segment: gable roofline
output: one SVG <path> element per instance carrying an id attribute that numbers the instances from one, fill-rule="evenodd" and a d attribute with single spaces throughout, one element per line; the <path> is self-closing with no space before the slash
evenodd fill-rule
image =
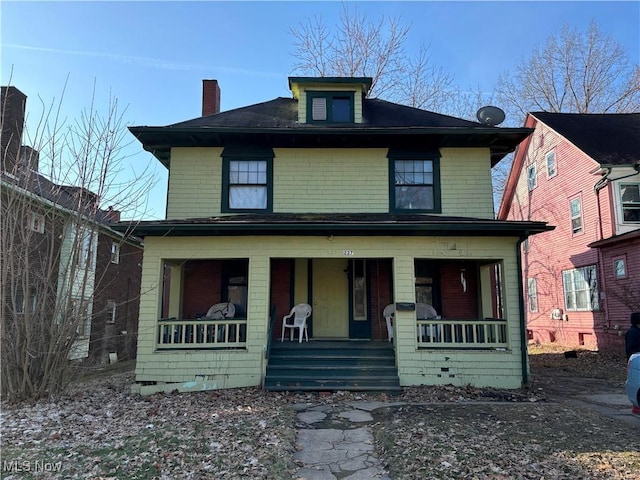
<path id="1" fill-rule="evenodd" d="M 640 164 L 640 142 L 636 139 L 640 138 L 640 113 L 614 114 L 584 114 L 570 113 L 528 112 L 525 121 L 525 127 L 536 129 L 538 123 L 542 123 L 555 132 L 591 160 L 594 165 L 591 173 L 596 174 L 606 168 L 625 166 L 635 166 Z M 506 219 L 512 205 L 518 180 L 521 175 L 532 137 L 528 137 L 524 142 L 517 147 L 498 211 L 497 218 Z"/>
<path id="2" fill-rule="evenodd" d="M 524 164 L 524 160 L 528 151 L 532 136 L 530 135 L 521 143 L 517 146 L 510 170 L 508 174 L 501 200 L 496 217 L 496 218 L 505 220 L 508 216 L 513 200 L 518 181 Z M 525 121 L 525 127 L 530 128 L 533 133 L 535 129 L 537 121 L 531 114 L 527 114 Z"/>
<path id="3" fill-rule="evenodd" d="M 594 114 L 535 112 L 530 112 L 531 115 L 561 136 L 602 167 L 619 166 L 632 166 L 640 163 L 640 113 L 616 113 Z"/>

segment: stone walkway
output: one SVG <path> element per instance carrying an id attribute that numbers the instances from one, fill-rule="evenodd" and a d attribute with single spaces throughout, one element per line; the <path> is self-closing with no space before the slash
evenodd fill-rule
<path id="1" fill-rule="evenodd" d="M 338 405 L 296 404 L 298 433 L 297 440 L 298 450 L 294 455 L 294 460 L 302 465 L 297 474 L 297 480 L 366 480 L 370 479 L 391 480 L 376 453 L 374 437 L 368 424 L 374 420 L 370 413 L 377 408 L 396 405 L 392 403 L 370 402 L 353 402 Z"/>

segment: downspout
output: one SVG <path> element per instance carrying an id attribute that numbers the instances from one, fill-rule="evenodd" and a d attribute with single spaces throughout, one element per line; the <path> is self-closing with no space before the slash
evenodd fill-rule
<path id="1" fill-rule="evenodd" d="M 598 240 L 603 238 L 602 224 L 601 207 L 599 194 L 601 189 L 603 189 L 609 182 L 608 176 L 611 174 L 611 168 L 607 168 L 604 174 L 593 186 L 594 192 L 596 196 L 596 200 L 598 216 L 598 234 L 599 232 Z"/>
<path id="2" fill-rule="evenodd" d="M 521 332 L 520 338 L 521 340 L 521 355 L 522 383 L 523 387 L 527 385 L 529 381 L 528 356 L 528 345 L 524 299 L 524 288 L 522 263 L 521 244 L 529 237 L 528 232 L 525 232 L 525 235 L 519 239 L 516 245 L 517 272 L 519 295 L 519 308 Z"/>
<path id="3" fill-rule="evenodd" d="M 596 201 L 598 217 L 598 236 L 597 240 L 600 240 L 604 237 L 603 232 L 600 197 L 598 193 L 610 183 L 609 176 L 611 173 L 611 168 L 607 168 L 603 176 L 595 183 L 593 187 L 596 197 Z M 598 247 L 597 251 L 598 265 L 598 274 L 601 284 L 602 293 L 606 291 L 606 277 L 604 274 L 604 268 L 602 255 L 602 251 Z M 598 298 L 599 303 L 603 300 L 604 305 L 600 304 L 604 313 L 604 322 L 603 329 L 607 331 L 610 326 L 610 319 L 608 314 L 607 297 L 602 298 Z M 596 327 L 595 321 L 593 326 L 595 334 Z"/>

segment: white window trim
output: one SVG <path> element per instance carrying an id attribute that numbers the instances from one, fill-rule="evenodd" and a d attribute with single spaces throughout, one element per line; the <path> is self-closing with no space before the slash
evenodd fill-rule
<path id="1" fill-rule="evenodd" d="M 562 279 L 564 294 L 565 311 L 599 311 L 599 295 L 597 273 L 596 265 L 589 265 L 587 266 L 562 271 Z M 567 276 L 571 276 L 572 283 L 575 283 L 575 275 L 580 273 L 580 277 L 583 281 L 580 289 L 572 290 L 567 290 Z M 588 304 L 585 306 L 578 306 L 578 300 L 575 292 L 584 292 L 585 290 L 588 294 Z M 569 293 L 573 296 L 574 307 L 570 307 L 567 302 Z M 590 276 L 591 283 L 584 277 Z M 590 275 L 585 275 L 589 269 L 591 270 Z"/>
<path id="2" fill-rule="evenodd" d="M 120 245 L 115 242 L 112 242 L 111 247 L 111 249 L 110 262 L 114 264 L 119 264 L 120 252 Z"/>
<path id="3" fill-rule="evenodd" d="M 550 150 L 552 151 L 547 152 L 545 156 L 545 162 L 547 174 L 547 178 L 552 178 L 557 176 L 558 172 L 557 161 L 556 157 L 555 150 Z M 553 160 L 553 166 L 554 168 L 553 172 L 550 172 L 549 167 L 549 159 L 552 158 Z"/>
<path id="4" fill-rule="evenodd" d="M 581 196 L 576 196 L 569 199 L 570 226 L 572 236 L 579 235 L 584 232 L 584 221 L 583 214 L 582 201 Z M 579 211 L 578 215 L 574 216 L 573 211 L 571 207 L 574 201 L 577 201 L 579 206 Z M 579 218 L 580 218 L 580 228 L 578 231 L 574 231 L 573 220 Z"/>
<path id="5" fill-rule="evenodd" d="M 115 324 L 116 318 L 117 305 L 115 300 L 107 300 L 107 318 L 106 323 L 109 324 Z"/>
<path id="6" fill-rule="evenodd" d="M 539 309 L 538 302 L 537 287 L 537 283 L 536 278 L 527 278 L 527 289 L 528 311 L 531 313 L 537 313 Z M 536 304 L 532 306 L 532 300 Z"/>
<path id="7" fill-rule="evenodd" d="M 616 280 L 628 278 L 627 264 L 626 260 L 626 256 L 621 257 L 613 258 L 613 275 Z M 620 270 L 616 267 L 620 261 L 622 264 L 622 271 L 620 275 L 618 274 Z"/>
<path id="8" fill-rule="evenodd" d="M 44 215 L 36 212 L 31 212 L 29 224 L 29 229 L 35 232 L 40 233 L 45 233 L 45 222 Z"/>
<path id="9" fill-rule="evenodd" d="M 534 190 L 537 186 L 537 168 L 535 163 L 532 164 L 528 166 L 527 165 L 526 174 L 526 179 L 529 192 L 530 191 Z M 533 172 L 533 176 L 529 173 L 532 171 Z"/>
<path id="10" fill-rule="evenodd" d="M 634 182 L 619 182 L 618 185 L 617 192 L 620 204 L 620 219 L 623 225 L 636 225 L 640 222 L 634 221 L 626 221 L 624 218 L 625 203 L 622 197 L 622 188 L 625 186 L 637 186 L 640 191 L 640 183 Z M 625 202 L 629 205 L 636 205 L 636 202 Z M 640 203 L 638 203 L 638 208 L 640 208 Z"/>

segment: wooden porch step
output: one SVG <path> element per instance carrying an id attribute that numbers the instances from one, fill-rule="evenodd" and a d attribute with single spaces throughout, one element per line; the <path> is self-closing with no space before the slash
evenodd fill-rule
<path id="1" fill-rule="evenodd" d="M 395 363 L 395 352 L 390 344 L 383 342 L 353 341 L 312 341 L 303 343 L 293 342 L 273 342 L 265 379 L 265 389 L 275 391 L 315 391 L 338 390 L 367 391 L 382 391 L 390 393 L 400 393 L 399 377 Z"/>

